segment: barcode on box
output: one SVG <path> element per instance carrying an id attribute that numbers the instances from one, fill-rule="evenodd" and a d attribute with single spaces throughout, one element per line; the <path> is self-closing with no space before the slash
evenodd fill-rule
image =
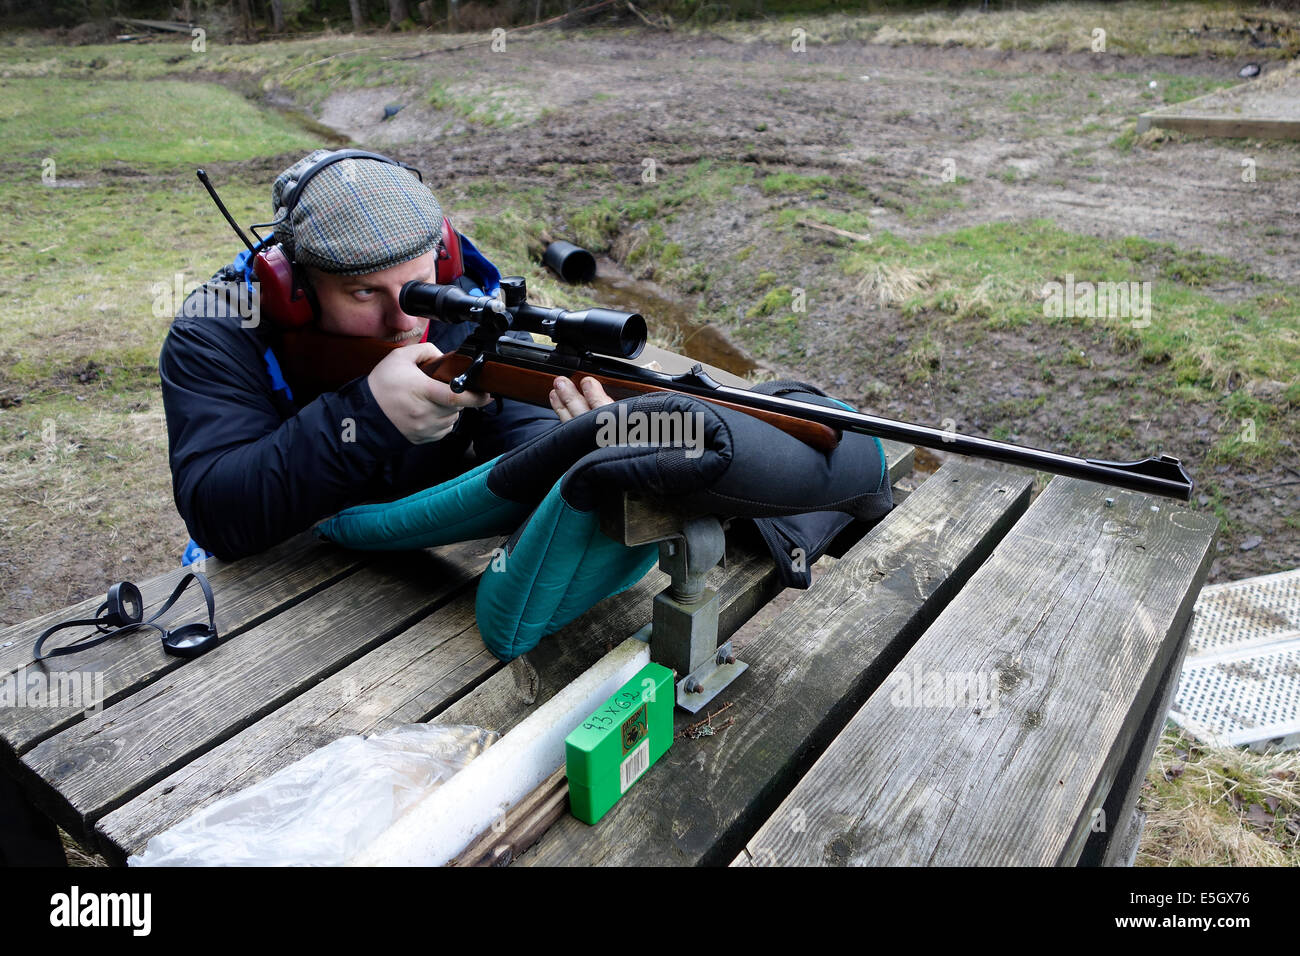
<path id="1" fill-rule="evenodd" d="M 620 774 L 621 793 L 625 793 L 630 787 L 649 766 L 649 739 L 647 738 L 621 763 Z"/>

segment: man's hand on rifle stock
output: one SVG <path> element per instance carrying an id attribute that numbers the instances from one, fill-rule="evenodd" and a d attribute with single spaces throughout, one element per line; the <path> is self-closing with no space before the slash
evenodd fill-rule
<path id="1" fill-rule="evenodd" d="M 492 401 L 492 396 L 471 390 L 456 395 L 447 385 L 427 375 L 417 367 L 417 363 L 440 357 L 443 353 L 430 342 L 396 348 L 377 365 L 368 377 L 370 388 L 381 409 L 397 429 L 414 444 L 438 441 L 447 436 L 454 427 L 462 408 L 483 406 Z"/>
<path id="2" fill-rule="evenodd" d="M 568 377 L 556 377 L 553 388 L 549 394 L 549 400 L 552 408 L 559 417 L 561 422 L 566 422 L 595 408 L 612 404 L 613 400 L 608 396 L 600 382 L 589 376 L 582 379 L 580 391 Z"/>

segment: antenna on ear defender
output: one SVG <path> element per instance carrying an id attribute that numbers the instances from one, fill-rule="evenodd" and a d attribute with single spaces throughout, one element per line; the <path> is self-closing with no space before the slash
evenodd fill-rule
<path id="1" fill-rule="evenodd" d="M 306 281 L 297 271 L 289 258 L 278 244 L 259 250 L 238 225 L 220 198 L 204 170 L 200 168 L 196 172 L 197 177 L 207 190 L 219 210 L 249 251 L 253 273 L 262 287 L 262 306 L 275 325 L 298 327 L 308 324 L 317 316 L 318 308 Z M 262 247 L 267 244 L 259 237 Z"/>
<path id="2" fill-rule="evenodd" d="M 256 251 L 251 242 L 235 221 L 219 197 L 211 183 L 204 169 L 200 168 L 195 174 L 207 190 L 220 211 L 236 233 L 252 254 Z"/>

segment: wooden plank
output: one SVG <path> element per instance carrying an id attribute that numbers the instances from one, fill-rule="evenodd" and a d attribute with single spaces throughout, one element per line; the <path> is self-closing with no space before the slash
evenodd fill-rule
<path id="1" fill-rule="evenodd" d="M 427 718 L 430 709 L 438 709 L 503 665 L 486 649 L 475 626 L 473 593 L 462 593 L 451 602 L 212 749 L 184 764 L 96 823 L 95 830 L 100 851 L 114 864 L 124 863 L 128 855 L 142 852 L 149 838 L 182 821 L 200 809 L 249 786 L 342 736 L 374 733 Z"/>
<path id="2" fill-rule="evenodd" d="M 1208 137 L 1300 140 L 1300 120 L 1277 117 L 1222 116 L 1189 114 L 1144 114 L 1139 123 L 1138 133 L 1152 126 Z"/>
<path id="3" fill-rule="evenodd" d="M 216 800 L 256 782 L 329 741 L 352 733 L 370 733 L 411 722 L 470 723 L 506 732 L 621 640 L 645 624 L 651 599 L 668 585 L 668 576 L 655 569 L 625 594 L 597 605 L 558 634 L 548 637 L 529 656 L 540 686 L 521 694 L 515 669 L 504 669 L 484 647 L 473 623 L 473 595 L 458 597 L 428 620 L 413 627 L 206 754 L 181 767 L 99 821 L 96 828 L 101 851 L 114 863 L 143 850 L 147 840 Z M 767 550 L 732 535 L 728 542 L 727 567 L 712 569 L 707 583 L 720 594 L 719 638 L 725 640 L 780 590 Z M 887 441 L 886 448 L 891 477 L 900 477 L 910 471 L 913 448 Z"/>
<path id="4" fill-rule="evenodd" d="M 1252 80 L 1245 83 L 1213 90 L 1195 97 L 1147 111 L 1140 116 L 1147 117 L 1159 116 L 1165 111 L 1169 110 L 1182 112 L 1196 104 L 1202 104 L 1207 101 L 1228 98 L 1235 98 L 1257 86 L 1257 80 Z"/>
<path id="5" fill-rule="evenodd" d="M 1177 690 L 1195 619 L 1195 610 L 1190 617 L 1179 644 L 1163 674 L 1141 723 L 1094 824 L 1078 861 L 1079 866 L 1130 866 L 1137 848 L 1132 845 L 1131 822 L 1138 817 L 1137 802 L 1158 744 L 1168 722 L 1168 718 Z"/>
<path id="6" fill-rule="evenodd" d="M 206 805 L 248 786 L 331 741 L 345 735 L 371 733 L 414 722 L 469 723 L 506 732 L 622 639 L 645 624 L 653 596 L 668 585 L 668 576 L 655 569 L 626 593 L 601 603 L 530 653 L 538 686 L 521 689 L 514 669 L 505 668 L 484 646 L 474 622 L 474 595 L 468 592 L 208 752 L 177 769 L 96 824 L 100 850 L 115 864 L 142 850 L 150 837 L 171 827 Z M 775 573 L 768 553 L 731 546 L 727 568 L 711 571 L 709 585 L 719 590 L 722 603 L 720 632 L 728 636 L 776 590 Z"/>
<path id="7" fill-rule="evenodd" d="M 1121 821 L 1121 831 L 1115 835 L 1112 846 L 1108 848 L 1105 866 L 1132 867 L 1135 863 L 1147 817 L 1146 813 L 1136 809 L 1125 821 Z"/>
<path id="8" fill-rule="evenodd" d="M 449 862 L 449 866 L 505 866 L 540 838 L 568 809 L 568 791 L 565 767 L 561 766 L 522 801 L 511 808 L 481 836 Z"/>
<path id="9" fill-rule="evenodd" d="M 895 675 L 873 695 L 733 861 L 737 864 L 1069 865 L 1076 861 L 1093 820 L 1176 649 L 1212 557 L 1216 520 L 1167 501 L 1058 476 L 901 663 Z M 951 677 L 980 677 L 997 691 L 991 702 L 966 689 L 937 704 L 932 674 L 959 691 Z M 910 692 L 917 683 L 930 689 L 928 698 Z"/>
<path id="10" fill-rule="evenodd" d="M 23 622 L 0 628 L 0 674 L 8 673 L 31 662 L 32 645 L 41 632 L 50 625 L 69 619 L 92 618 L 105 596 L 102 591 L 68 607 L 48 612 Z M 294 537 L 258 555 L 236 562 L 224 562 L 214 558 L 207 560 L 205 573 L 213 583 L 227 577 L 263 575 L 269 573 L 272 567 L 294 554 L 301 555 L 315 543 L 327 548 L 338 549 L 319 541 L 308 533 Z M 178 567 L 138 583 L 141 589 L 147 613 L 156 608 L 169 594 L 186 570 Z M 94 633 L 93 626 L 82 629 L 69 629 L 50 639 L 49 647 L 70 642 L 78 637 Z M 358 555 L 354 553 L 349 556 L 356 562 Z"/>
<path id="11" fill-rule="evenodd" d="M 260 555 L 231 563 L 209 560 L 206 573 L 214 591 L 217 628 L 223 639 L 231 639 L 354 572 L 370 556 L 345 550 L 304 533 Z M 31 661 L 34 641 L 48 625 L 62 620 L 92 618 L 103 598 L 103 594 L 0 632 L 0 673 L 14 673 L 16 679 L 30 680 L 33 674 L 54 682 L 76 678 L 103 691 L 98 707 L 108 707 L 187 662 L 164 652 L 156 632 L 146 629 L 72 655 L 35 664 Z M 0 708 L 0 755 L 11 768 L 15 758 L 45 739 L 85 718 L 85 701 L 76 706 L 47 706 L 23 708 Z M 194 582 L 161 623 L 168 627 L 208 620 L 201 590 Z M 151 578 L 140 585 L 148 617 L 168 596 L 187 570 L 179 568 Z M 93 627 L 60 630 L 47 644 L 46 651 L 95 632 Z"/>
<path id="12" fill-rule="evenodd" d="M 29 774 L 19 777 L 37 803 L 74 835 L 86 837 L 94 821 L 181 766 L 230 737 L 414 623 L 467 585 L 486 564 L 491 554 L 483 542 L 469 542 L 438 551 L 376 555 L 369 566 L 268 621 L 225 642 L 221 646 L 114 705 L 42 742 L 21 758 Z"/>
<path id="13" fill-rule="evenodd" d="M 650 663 L 650 644 L 629 637 L 535 710 L 489 749 L 409 809 L 350 863 L 356 866 L 439 866 L 448 862 L 501 817 L 506 808 L 523 800 L 533 789 L 543 783 L 565 759 L 565 738 L 587 717 Z"/>
<path id="14" fill-rule="evenodd" d="M 172 32 L 190 34 L 194 25 L 175 21 L 167 21 L 147 20 L 122 17 L 114 17 L 115 21 L 130 26 L 164 32 Z"/>
<path id="15" fill-rule="evenodd" d="M 566 815 L 516 865 L 708 864 L 729 861 L 861 703 L 988 554 L 1027 506 L 1031 481 L 1023 473 L 999 472 L 965 461 L 946 464 L 821 576 L 815 588 L 799 593 L 786 612 L 737 653 L 750 667 L 717 701 L 717 707 L 731 701 L 735 724 L 709 737 L 679 740 L 595 828 Z M 683 714 L 677 716 L 677 732 L 697 718 Z"/>

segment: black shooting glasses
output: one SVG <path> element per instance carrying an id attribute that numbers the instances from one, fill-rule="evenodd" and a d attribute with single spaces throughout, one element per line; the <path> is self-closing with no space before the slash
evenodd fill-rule
<path id="1" fill-rule="evenodd" d="M 88 649 L 110 639 L 144 628 L 151 628 L 161 634 L 165 653 L 184 658 L 195 658 L 215 646 L 220 640 L 215 624 L 215 604 L 212 589 L 204 574 L 194 571 L 186 574 L 179 582 L 170 596 L 155 613 L 146 620 L 143 616 L 144 605 L 140 589 L 131 582 L 120 582 L 109 589 L 106 601 L 99 606 L 93 619 L 65 621 L 48 628 L 36 641 L 33 653 L 35 662 Z M 208 615 L 208 624 L 193 623 L 169 631 L 153 623 L 172 607 L 192 580 L 197 580 L 204 594 Z M 98 632 L 42 655 L 42 645 L 56 631 L 70 627 L 94 625 Z"/>

